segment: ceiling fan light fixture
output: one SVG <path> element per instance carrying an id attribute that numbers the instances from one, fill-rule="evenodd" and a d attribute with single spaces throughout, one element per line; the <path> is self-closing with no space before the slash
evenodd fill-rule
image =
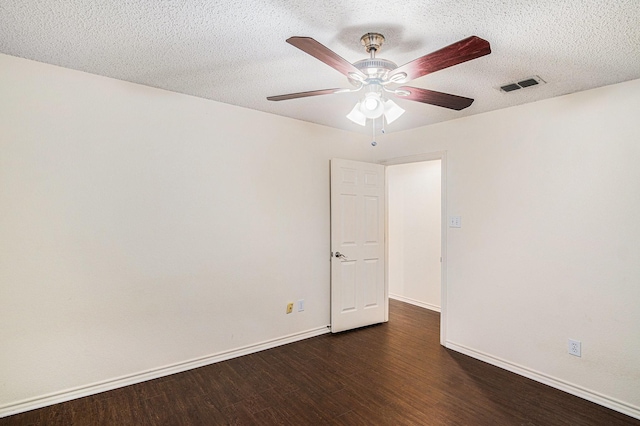
<path id="1" fill-rule="evenodd" d="M 363 126 L 367 125 L 366 124 L 367 117 L 360 111 L 361 105 L 359 101 L 354 107 L 350 113 L 346 116 L 347 118 L 356 124 Z"/>
<path id="2" fill-rule="evenodd" d="M 384 113 L 387 124 L 390 124 L 397 119 L 403 114 L 404 114 L 405 110 L 399 106 L 394 102 L 388 99 L 384 104 Z"/>
<path id="3" fill-rule="evenodd" d="M 489 42 L 477 36 L 471 36 L 431 53 L 422 56 L 399 67 L 393 62 L 376 56 L 384 41 L 384 36 L 378 33 L 368 33 L 361 37 L 361 42 L 371 57 L 352 63 L 346 60 L 328 48 L 312 38 L 296 36 L 288 38 L 286 42 L 321 61 L 347 77 L 355 89 L 327 89 L 293 93 L 285 95 L 266 97 L 269 102 L 330 94 L 348 93 L 364 90 L 365 94 L 356 104 L 346 117 L 357 124 L 365 127 L 368 119 L 373 120 L 372 130 L 375 139 L 377 118 L 383 117 L 381 130 L 384 134 L 384 123 L 390 123 L 398 119 L 405 111 L 393 102 L 388 100 L 385 93 L 390 93 L 414 101 L 459 111 L 470 106 L 474 99 L 413 87 L 403 86 L 394 90 L 386 86 L 413 80 L 431 73 L 490 54 L 491 50 Z M 535 85 L 534 80 L 530 79 L 517 83 L 524 85 Z"/>

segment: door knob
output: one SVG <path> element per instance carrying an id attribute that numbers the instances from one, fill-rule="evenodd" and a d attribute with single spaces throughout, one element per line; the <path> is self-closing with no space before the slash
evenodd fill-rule
<path id="1" fill-rule="evenodd" d="M 336 258 L 339 258 L 343 260 L 348 260 L 348 258 L 343 254 L 339 252 L 336 252 L 335 255 Z"/>

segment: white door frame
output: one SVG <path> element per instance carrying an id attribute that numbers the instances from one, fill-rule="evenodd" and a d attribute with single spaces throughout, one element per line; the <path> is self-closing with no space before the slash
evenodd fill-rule
<path id="1" fill-rule="evenodd" d="M 394 158 L 379 163 L 386 166 L 436 160 L 441 160 L 441 269 L 441 302 L 440 325 L 440 344 L 446 347 L 446 339 L 447 323 L 446 319 L 447 281 L 447 208 L 446 196 L 447 194 L 446 185 L 447 168 L 446 157 L 446 151 L 434 152 Z M 388 218 L 388 181 L 385 169 L 385 195 L 386 199 L 385 204 L 385 296 L 387 300 L 385 315 L 385 321 L 388 321 L 389 262 L 388 249 L 389 251 Z"/>

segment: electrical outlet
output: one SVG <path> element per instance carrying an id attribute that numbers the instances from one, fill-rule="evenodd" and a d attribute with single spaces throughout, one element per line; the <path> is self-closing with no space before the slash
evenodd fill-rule
<path id="1" fill-rule="evenodd" d="M 289 314 L 293 312 L 293 306 L 294 304 L 292 302 L 287 304 L 286 313 Z"/>
<path id="2" fill-rule="evenodd" d="M 568 341 L 568 353 L 575 356 L 580 357 L 581 357 L 581 342 L 576 340 L 570 339 Z"/>
<path id="3" fill-rule="evenodd" d="M 304 311 L 305 307 L 304 306 L 305 302 L 304 299 L 301 299 L 297 301 L 297 308 L 298 312 Z"/>

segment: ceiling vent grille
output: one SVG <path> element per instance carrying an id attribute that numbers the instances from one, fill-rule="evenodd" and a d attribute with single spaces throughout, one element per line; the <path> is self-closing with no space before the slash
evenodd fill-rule
<path id="1" fill-rule="evenodd" d="M 506 93 L 514 91 L 525 88 L 531 87 L 542 84 L 547 83 L 538 76 L 534 76 L 518 81 L 499 86 L 499 90 Z"/>

